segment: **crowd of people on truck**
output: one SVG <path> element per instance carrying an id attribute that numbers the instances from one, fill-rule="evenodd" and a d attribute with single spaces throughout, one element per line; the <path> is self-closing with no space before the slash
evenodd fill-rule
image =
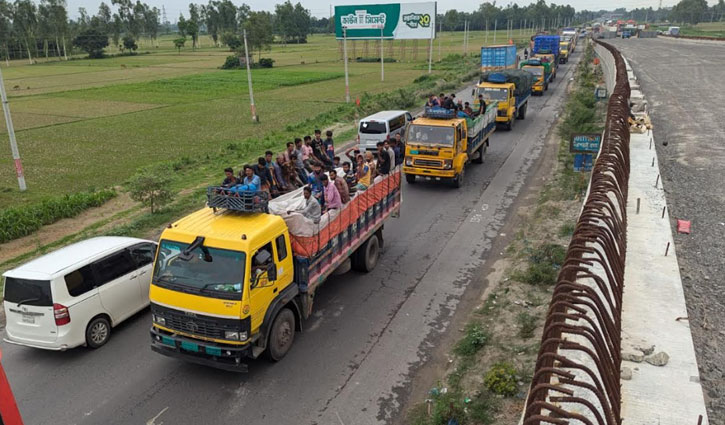
<path id="1" fill-rule="evenodd" d="M 461 118 L 473 118 L 486 112 L 486 103 L 482 94 L 479 94 L 477 101 L 478 106 L 474 111 L 469 102 L 464 102 L 459 99 L 456 102 L 456 95 L 453 93 L 447 96 L 443 93 L 441 93 L 438 97 L 433 94 L 429 95 L 428 101 L 423 105 L 427 108 L 433 108 L 438 107 L 449 110 L 455 111 L 456 115 Z"/>
<path id="2" fill-rule="evenodd" d="M 273 151 L 266 151 L 264 157 L 260 157 L 254 165 L 245 165 L 237 176 L 232 168 L 225 168 L 225 177 L 217 191 L 232 196 L 237 196 L 242 192 L 267 192 L 271 199 L 303 187 L 305 207 L 297 212 L 314 222 L 319 222 L 321 215 L 331 210 L 340 209 L 358 192 L 366 190 L 375 180 L 377 176 L 387 175 L 404 162 L 404 145 L 399 133 L 393 139 L 378 143 L 375 155 L 369 151 L 363 154 L 358 148 L 345 153 L 350 162 L 343 162 L 340 157 L 335 155 L 332 131 L 326 131 L 326 139 L 321 139 L 321 130 L 315 130 L 314 137 L 306 136 L 302 139 L 298 138 L 286 144 L 286 149 L 275 157 Z M 338 174 L 340 167 L 342 172 Z"/>

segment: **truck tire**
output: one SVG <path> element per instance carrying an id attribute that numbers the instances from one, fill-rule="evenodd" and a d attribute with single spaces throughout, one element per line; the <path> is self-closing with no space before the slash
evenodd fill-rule
<path id="1" fill-rule="evenodd" d="M 517 119 L 523 120 L 525 118 L 528 104 L 526 102 L 525 104 L 521 106 L 518 112 Z"/>
<path id="2" fill-rule="evenodd" d="M 477 164 L 482 164 L 484 161 L 484 157 L 486 150 L 487 145 L 487 141 L 484 141 L 477 151 L 477 156 L 476 154 L 472 160 L 472 162 L 473 162 Z"/>
<path id="3" fill-rule="evenodd" d="M 414 184 L 416 181 L 416 176 L 413 174 L 405 174 L 406 182 L 409 184 Z"/>
<path id="4" fill-rule="evenodd" d="M 381 248 L 381 241 L 377 233 L 369 237 L 358 249 L 353 255 L 355 258 L 352 264 L 353 269 L 357 271 L 366 273 L 372 271 L 375 267 L 378 261 Z"/>
<path id="5" fill-rule="evenodd" d="M 548 83 L 549 82 L 545 83 L 544 87 L 544 91 L 548 91 Z M 543 96 L 543 93 L 542 94 Z"/>
<path id="6" fill-rule="evenodd" d="M 275 362 L 280 361 L 288 352 L 293 344 L 295 333 L 295 317 L 293 312 L 287 308 L 283 308 L 277 315 L 270 330 L 268 350 L 268 357 Z"/>
<path id="7" fill-rule="evenodd" d="M 453 186 L 456 188 L 460 188 L 463 186 L 464 182 L 464 178 L 465 168 L 463 168 L 459 174 L 453 179 Z"/>
<path id="8" fill-rule="evenodd" d="M 513 124 L 515 120 L 515 117 L 513 117 L 506 123 L 505 128 L 507 131 L 511 131 L 513 127 Z"/>

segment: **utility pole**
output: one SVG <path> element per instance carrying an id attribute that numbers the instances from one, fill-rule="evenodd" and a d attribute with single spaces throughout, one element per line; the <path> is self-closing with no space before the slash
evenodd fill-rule
<path id="1" fill-rule="evenodd" d="M 257 114 L 256 107 L 254 101 L 252 81 L 251 71 L 250 67 L 248 51 L 248 46 L 246 32 L 244 28 L 243 33 L 245 52 L 245 59 L 247 72 L 249 93 L 250 97 L 250 103 L 252 118 L 253 122 L 257 123 L 259 122 L 259 118 Z"/>
<path id="2" fill-rule="evenodd" d="M 22 192 L 27 189 L 22 165 L 16 140 L 11 116 L 3 79 L 1 69 L 0 72 L 0 97 L 2 104 L 8 133 L 17 176 L 20 191 Z"/>
<path id="3" fill-rule="evenodd" d="M 433 41 L 435 29 L 435 25 L 431 25 L 431 34 L 429 46 L 428 70 L 428 74 L 431 74 L 432 70 L 432 66 L 433 46 Z"/>
<path id="4" fill-rule="evenodd" d="M 494 36 L 493 41 L 494 45 L 496 44 L 497 30 L 497 19 L 495 19 L 494 22 Z"/>
<path id="5" fill-rule="evenodd" d="M 380 50 L 381 72 L 381 82 L 385 81 L 384 80 L 384 25 L 380 25 Z"/>
<path id="6" fill-rule="evenodd" d="M 344 59 L 345 81 L 345 95 L 346 103 L 350 102 L 349 78 L 348 69 L 348 60 L 346 40 L 346 27 L 342 26 L 343 40 L 343 51 Z"/>
<path id="7" fill-rule="evenodd" d="M 488 19 L 486 19 L 485 24 L 485 45 L 488 45 Z"/>
<path id="8" fill-rule="evenodd" d="M 442 60 L 441 55 L 441 48 L 442 28 L 442 20 L 439 24 L 438 44 L 438 60 L 439 62 Z"/>

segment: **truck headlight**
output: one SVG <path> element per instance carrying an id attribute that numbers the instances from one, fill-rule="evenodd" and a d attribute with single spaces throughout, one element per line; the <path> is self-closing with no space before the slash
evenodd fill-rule
<path id="1" fill-rule="evenodd" d="M 453 161 L 451 160 L 444 160 L 443 168 L 449 170 L 447 169 L 451 169 L 453 165 Z"/>
<path id="2" fill-rule="evenodd" d="M 157 315 L 152 315 L 152 320 L 156 323 L 160 325 L 165 325 L 165 318 Z"/>
<path id="3" fill-rule="evenodd" d="M 412 166 L 413 164 L 413 158 L 411 157 L 407 157 L 406 156 L 405 161 L 406 166 Z"/>
<path id="4" fill-rule="evenodd" d="M 226 340 L 239 340 L 240 334 L 238 331 L 225 331 L 225 333 L 224 335 Z"/>

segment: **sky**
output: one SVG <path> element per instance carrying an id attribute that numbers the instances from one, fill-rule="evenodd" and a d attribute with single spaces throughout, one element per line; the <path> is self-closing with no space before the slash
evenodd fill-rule
<path id="1" fill-rule="evenodd" d="M 643 7 L 650 7 L 657 8 L 660 0 L 548 0 L 547 3 L 553 3 L 561 5 L 569 4 L 577 10 L 586 9 L 590 10 L 613 9 L 620 7 L 632 8 Z M 330 15 L 330 5 L 409 2 L 404 0 L 339 0 L 335 1 L 325 0 L 290 0 L 294 3 L 301 2 L 304 7 L 310 10 L 312 16 L 323 17 Z M 141 0 L 147 4 L 160 8 L 165 7 L 169 21 L 175 22 L 181 12 L 188 17 L 188 5 L 192 0 Z M 485 0 L 438 0 L 438 10 L 443 12 L 449 9 L 456 9 L 460 11 L 474 11 Z M 78 17 L 78 7 L 85 7 L 88 13 L 92 15 L 96 14 L 101 0 L 67 0 L 70 17 Z M 281 3 L 286 0 L 232 0 L 232 2 L 239 5 L 246 3 L 250 5 L 253 10 L 265 10 L 274 11 L 274 4 Z M 535 0 L 500 0 L 496 3 L 501 7 L 514 2 L 521 6 L 535 2 Z M 663 7 L 674 6 L 680 0 L 662 0 Z M 207 3 L 209 0 L 193 0 L 194 3 Z M 708 4 L 715 4 L 716 0 L 709 0 Z M 109 5 L 111 0 L 104 0 Z"/>

